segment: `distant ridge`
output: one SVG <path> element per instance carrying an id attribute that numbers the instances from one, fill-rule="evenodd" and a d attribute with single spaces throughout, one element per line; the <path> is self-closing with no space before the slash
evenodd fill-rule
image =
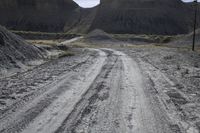
<path id="1" fill-rule="evenodd" d="M 183 34 L 188 33 L 192 30 L 193 22 L 193 10 L 191 5 L 183 3 L 181 0 L 101 0 L 101 3 L 98 9 L 95 20 L 94 20 L 90 30 L 97 29 L 101 29 L 109 33 L 118 33 L 151 34 L 159 34 L 166 35 Z"/>
<path id="2" fill-rule="evenodd" d="M 101 29 L 107 33 L 124 34 L 152 34 L 167 35 L 186 34 L 192 31 L 193 23 L 194 12 L 192 4 L 188 4 L 184 3 L 180 0 L 101 0 L 100 5 L 96 7 L 89 9 L 85 9 L 80 7 L 72 0 L 5 0 L 0 0 L 0 24 L 5 26 L 9 29 L 31 31 L 59 32 L 78 33 L 87 33 L 96 29 Z M 198 20 L 200 23 L 200 15 L 198 15 Z"/>
<path id="3" fill-rule="evenodd" d="M 71 0 L 0 0 L 0 24 L 7 27 L 7 28 L 16 30 L 35 31 L 36 31 L 59 32 L 64 30 L 64 25 L 67 23 L 69 15 L 73 14 L 74 10 L 77 8 L 79 8 L 77 4 Z"/>

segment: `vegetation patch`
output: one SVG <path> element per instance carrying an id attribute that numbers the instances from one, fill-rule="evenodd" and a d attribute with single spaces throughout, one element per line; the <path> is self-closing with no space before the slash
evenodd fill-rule
<path id="1" fill-rule="evenodd" d="M 72 56 L 76 55 L 75 54 L 74 52 L 70 51 L 65 51 L 59 54 L 59 58 L 67 57 Z"/>
<path id="2" fill-rule="evenodd" d="M 64 33 L 60 33 L 44 32 L 40 32 L 24 31 L 11 31 L 14 33 L 24 38 L 24 39 L 31 40 L 51 40 L 66 39 L 64 40 L 70 39 L 81 36 L 80 34 L 76 34 Z"/>
<path id="3" fill-rule="evenodd" d="M 129 34 L 112 34 L 113 38 L 114 38 L 121 41 L 138 41 L 150 43 L 168 43 L 176 38 L 176 36 L 169 36 L 165 35 L 167 36 L 161 35 L 148 35 L 142 34 L 144 35 Z"/>

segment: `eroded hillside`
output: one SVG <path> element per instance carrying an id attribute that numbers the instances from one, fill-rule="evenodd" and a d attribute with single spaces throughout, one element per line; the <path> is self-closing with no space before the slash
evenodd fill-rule
<path id="1" fill-rule="evenodd" d="M 77 4 L 71 0 L 39 0 L 41 1 L 35 0 L 1 0 L 0 3 L 0 23 L 10 29 L 21 30 L 42 31 L 52 31 L 54 32 L 59 31 L 63 31 L 63 28 L 68 19 L 67 19 L 69 15 L 73 13 L 76 8 L 78 8 Z"/>
<path id="2" fill-rule="evenodd" d="M 181 34 L 188 33 L 191 29 L 193 22 L 192 23 L 193 17 L 193 10 L 191 5 L 183 3 L 181 0 L 102 0 L 98 10 L 95 20 L 92 25 L 91 29 L 95 29 L 98 28 L 110 33 L 125 33 L 146 34 Z"/>

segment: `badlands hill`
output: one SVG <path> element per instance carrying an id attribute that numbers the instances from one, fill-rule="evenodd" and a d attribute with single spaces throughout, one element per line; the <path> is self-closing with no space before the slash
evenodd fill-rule
<path id="1" fill-rule="evenodd" d="M 91 30 L 98 28 L 110 33 L 123 33 L 146 34 L 164 34 L 162 35 L 169 34 L 182 34 L 189 33 L 193 24 L 192 19 L 193 21 L 193 12 L 192 5 L 183 3 L 181 0 L 101 0 L 101 3 L 99 7 L 97 12 L 96 17 L 90 29 Z"/>
<path id="2" fill-rule="evenodd" d="M 67 19 L 74 11 L 78 6 L 76 3 L 71 0 L 0 0 L 0 24 L 5 26 L 10 29 L 20 30 L 41 31 L 48 31 L 52 32 L 63 31 L 63 28 L 68 19 Z"/>
<path id="3" fill-rule="evenodd" d="M 89 9 L 84 9 L 80 7 L 72 0 L 0 0 L 0 24 L 5 26 L 10 29 L 21 30 L 39 31 L 54 32 L 61 32 L 63 31 L 71 33 L 87 33 L 92 31 L 96 29 L 100 29 L 106 32 L 111 33 L 118 33 L 122 34 L 126 33 L 135 34 L 157 34 L 164 35 L 185 34 L 191 32 L 193 24 L 193 20 L 194 14 L 193 5 L 184 3 L 180 0 L 101 0 L 100 5 L 96 7 Z M 200 17 L 198 19 L 200 22 Z"/>

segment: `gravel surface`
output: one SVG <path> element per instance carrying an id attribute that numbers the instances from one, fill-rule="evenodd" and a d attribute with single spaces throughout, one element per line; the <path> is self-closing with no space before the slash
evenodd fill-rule
<path id="1" fill-rule="evenodd" d="M 200 58 L 198 54 L 192 53 L 185 54 L 186 52 L 173 49 L 163 48 L 138 48 L 120 49 L 118 50 L 102 48 L 103 49 L 94 49 L 84 50 L 78 55 L 60 58 L 44 64 L 24 73 L 20 73 L 14 76 L 6 78 L 0 80 L 0 132 L 5 133 L 67 133 L 130 133 L 134 132 L 139 133 L 199 133 L 199 78 L 197 74 L 199 74 L 198 59 Z"/>
<path id="2" fill-rule="evenodd" d="M 126 53 L 136 59 L 140 67 L 143 72 L 151 81 L 154 88 L 163 100 L 165 104 L 167 112 L 171 119 L 177 123 L 182 132 L 193 133 L 198 133 L 200 130 L 200 71 L 200 55 L 196 52 L 192 52 L 185 50 L 180 50 L 168 48 L 137 48 L 139 49 L 126 50 Z"/>

